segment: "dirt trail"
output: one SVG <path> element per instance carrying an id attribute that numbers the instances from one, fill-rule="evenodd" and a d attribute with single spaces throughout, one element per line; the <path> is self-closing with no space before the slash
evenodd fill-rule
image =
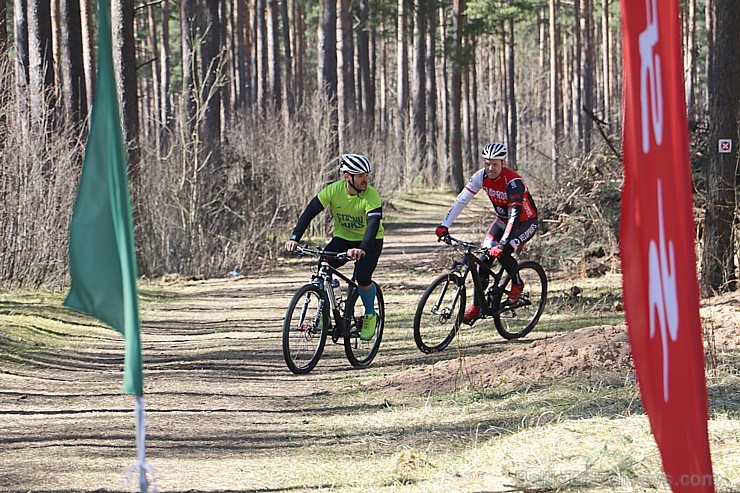
<path id="1" fill-rule="evenodd" d="M 287 371 L 281 351 L 280 330 L 285 308 L 294 290 L 308 277 L 307 260 L 287 259 L 279 266 L 261 273 L 237 278 L 192 281 L 174 276 L 140 284 L 149 461 L 156 465 L 162 490 L 221 490 L 270 484 L 253 476 L 275 461 L 284 461 L 289 450 L 323 438 L 293 434 L 300 427 L 307 408 L 317 409 L 317 397 L 341 386 L 349 367 L 339 347 L 328 348 L 316 371 L 300 378 Z M 60 308 L 53 308 L 56 330 L 48 331 L 42 327 L 49 322 L 40 305 L 16 307 L 10 314 L 28 313 L 27 325 L 41 335 L 33 361 L 17 360 L 0 369 L 0 491 L 97 491 L 120 490 L 120 474 L 135 457 L 133 397 L 121 394 L 122 342 L 118 333 L 96 325 L 79 331 L 66 322 L 76 317 Z M 427 261 L 425 253 L 437 217 L 449 204 L 449 196 L 431 198 L 414 209 L 412 199 L 394 223 L 390 222 L 380 269 L 392 270 L 399 266 L 422 265 Z M 417 290 L 403 285 L 404 272 L 389 278 L 389 290 Z"/>
<path id="2" fill-rule="evenodd" d="M 282 357 L 280 331 L 284 310 L 294 290 L 308 277 L 308 260 L 286 259 L 277 267 L 261 273 L 235 278 L 192 281 L 173 276 L 141 284 L 148 452 L 163 491 L 294 491 L 303 489 L 293 485 L 291 460 L 343 440 L 311 425 L 313 417 L 359 412 L 351 399 L 341 405 L 324 403 L 333 395 L 357 388 L 357 373 L 350 370 L 340 346 L 329 346 L 316 371 L 299 378 L 288 371 Z M 80 320 L 62 308 L 45 309 L 43 298 L 36 303 L 6 309 L 9 314 L 24 313 L 23 326 L 39 336 L 33 359 L 11 358 L 0 369 L 0 491 L 121 491 L 121 474 L 135 457 L 133 397 L 121 394 L 122 342 L 119 334 L 97 325 L 78 328 L 68 322 Z M 378 272 L 388 301 L 389 327 L 394 327 L 394 313 L 411 312 L 423 289 L 442 266 L 437 256 L 429 254 L 435 249 L 433 229 L 450 203 L 451 195 L 428 195 L 422 199 L 408 197 L 389 208 L 386 241 Z M 423 393 L 454 388 L 455 382 L 430 379 L 429 373 L 458 375 L 443 365 L 457 365 L 454 354 L 433 361 L 417 352 L 408 327 L 396 327 L 390 332 L 370 375 L 377 376 L 362 387 L 381 392 Z M 622 330 L 608 327 L 570 336 L 564 350 L 547 341 L 533 347 L 532 362 L 537 351 L 547 351 L 551 367 L 537 367 L 535 371 L 562 377 L 583 364 L 629 365 Z M 469 364 L 471 382 L 487 386 L 486 372 L 494 371 L 488 351 L 523 351 L 496 338 L 469 362 L 480 361 L 478 374 Z M 474 202 L 461 221 L 475 217 L 477 206 Z M 599 341 L 588 351 L 583 340 Z M 732 316 L 737 317 L 737 304 L 728 305 Z M 328 488 L 332 485 L 317 484 L 316 489 Z M 522 353 L 506 353 L 521 358 Z"/>

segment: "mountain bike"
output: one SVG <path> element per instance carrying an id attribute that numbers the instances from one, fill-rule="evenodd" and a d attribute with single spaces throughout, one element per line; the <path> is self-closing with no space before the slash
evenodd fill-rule
<path id="1" fill-rule="evenodd" d="M 474 296 L 481 301 L 480 315 L 475 321 L 491 317 L 499 334 L 508 340 L 524 337 L 534 328 L 543 313 L 547 297 L 547 276 L 542 266 L 533 261 L 519 262 L 519 274 L 524 282 L 524 289 L 518 302 L 509 305 L 508 296 L 511 279 L 498 261 L 489 267 L 481 258 L 487 254 L 487 248 L 460 240 L 448 235 L 441 239 L 448 245 L 465 249 L 462 259 L 454 261 L 449 272 L 441 275 L 430 284 L 420 299 L 414 318 L 414 337 L 417 347 L 424 353 L 432 353 L 444 350 L 458 333 L 466 306 L 466 279 L 471 275 Z M 489 275 L 489 286 L 484 289 L 479 275 L 478 267 Z"/>
<path id="2" fill-rule="evenodd" d="M 329 334 L 333 343 L 338 343 L 342 338 L 347 359 L 354 368 L 364 368 L 369 366 L 377 354 L 383 334 L 385 314 L 383 296 L 380 286 L 376 283 L 375 311 L 377 316 L 376 333 L 368 340 L 362 340 L 359 335 L 361 330 L 365 308 L 361 300 L 358 305 L 359 294 L 356 282 L 343 274 L 329 264 L 328 258 L 336 258 L 342 260 L 348 258 L 345 252 L 331 252 L 298 245 L 296 252 L 300 255 L 312 255 L 319 258 L 318 264 L 308 283 L 300 287 L 294 295 L 287 309 L 282 330 L 282 350 L 288 368 L 295 374 L 307 374 L 316 366 L 323 352 Z M 347 293 L 345 299 L 340 295 L 342 291 Z"/>

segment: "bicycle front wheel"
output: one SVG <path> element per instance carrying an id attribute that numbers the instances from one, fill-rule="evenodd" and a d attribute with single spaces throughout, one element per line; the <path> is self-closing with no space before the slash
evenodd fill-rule
<path id="1" fill-rule="evenodd" d="M 417 307 L 413 326 L 415 343 L 421 352 L 428 354 L 444 350 L 450 343 L 456 335 L 462 321 L 466 298 L 466 292 L 464 283 L 460 277 L 452 274 L 443 274 L 433 282 L 425 291 Z"/>
<path id="2" fill-rule="evenodd" d="M 383 335 L 385 314 L 383 294 L 379 285 L 375 282 L 376 294 L 374 305 L 374 309 L 376 314 L 376 330 L 374 336 L 366 340 L 360 339 L 360 333 L 365 310 L 364 306 L 357 290 L 355 290 L 352 298 L 347 300 L 346 306 L 352 313 L 345 314 L 350 324 L 349 330 L 344 333 L 344 344 L 346 356 L 351 365 L 356 368 L 364 368 L 369 366 L 377 355 Z"/>
<path id="3" fill-rule="evenodd" d="M 324 292 L 317 286 L 313 284 L 306 284 L 300 288 L 293 297 L 286 312 L 282 332 L 282 346 L 284 358 L 289 369 L 296 374 L 306 374 L 314 368 L 322 354 L 329 329 L 329 306 Z"/>
<path id="4" fill-rule="evenodd" d="M 511 283 L 511 279 L 506 275 L 503 282 L 502 300 L 497 303 L 499 308 L 494 315 L 495 325 L 500 335 L 506 339 L 516 339 L 526 336 L 535 326 L 543 313 L 547 298 L 547 279 L 544 269 L 537 263 L 533 261 L 526 261 L 519 264 L 519 275 L 524 283 L 524 290 L 518 303 L 510 306 L 502 302 L 508 294 Z"/>

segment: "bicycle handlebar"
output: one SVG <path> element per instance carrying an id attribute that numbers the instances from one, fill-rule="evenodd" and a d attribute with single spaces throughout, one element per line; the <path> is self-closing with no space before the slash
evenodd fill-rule
<path id="1" fill-rule="evenodd" d="M 341 260 L 347 259 L 349 258 L 346 252 L 334 252 L 328 251 L 318 248 L 311 248 L 306 245 L 302 246 L 298 245 L 294 253 L 301 255 L 308 255 L 308 254 L 321 257 L 322 256 L 340 259 Z"/>
<path id="2" fill-rule="evenodd" d="M 453 246 L 453 243 L 464 247 L 476 253 L 481 253 L 485 252 L 489 249 L 473 243 L 463 241 L 448 234 L 439 239 L 448 245 Z"/>

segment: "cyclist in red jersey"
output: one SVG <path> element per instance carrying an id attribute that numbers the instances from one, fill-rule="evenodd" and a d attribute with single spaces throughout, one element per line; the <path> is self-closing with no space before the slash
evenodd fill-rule
<path id="1" fill-rule="evenodd" d="M 493 258 L 498 259 L 513 280 L 509 296 L 505 303 L 514 304 L 518 301 L 524 286 L 518 274 L 518 262 L 511 254 L 516 251 L 534 235 L 538 224 L 536 206 L 522 177 L 512 169 L 506 167 L 507 148 L 502 142 L 493 142 L 484 146 L 481 154 L 486 166 L 473 174 L 468 183 L 455 200 L 441 224 L 436 229 L 436 235 L 440 240 L 449 233 L 449 228 L 474 195 L 482 189 L 492 202 L 496 215 L 483 241 L 483 246 L 489 248 L 488 257 L 483 259 L 489 265 L 493 262 Z M 463 322 L 471 324 L 479 317 L 481 300 L 476 297 L 474 302 L 465 312 Z M 488 275 L 479 269 L 484 289 L 488 282 Z"/>

